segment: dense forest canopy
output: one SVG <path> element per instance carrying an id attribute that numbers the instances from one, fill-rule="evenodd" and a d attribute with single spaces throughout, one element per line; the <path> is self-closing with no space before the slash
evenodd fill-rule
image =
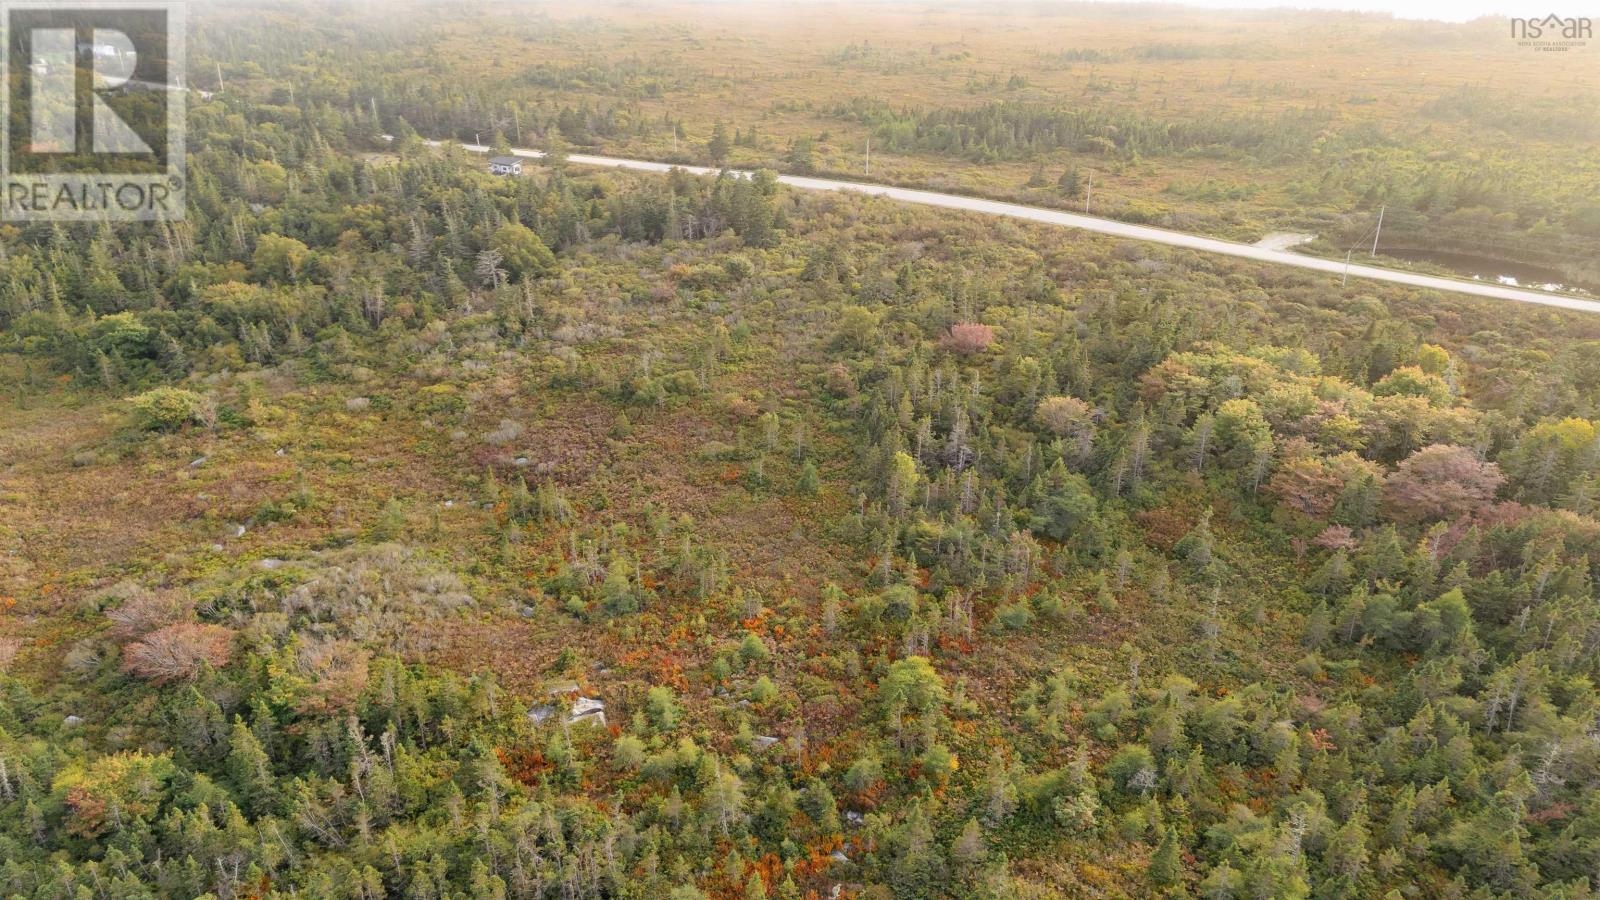
<path id="1" fill-rule="evenodd" d="M 458 79 L 432 20 L 341 8 L 313 25 L 291 6 L 262 8 L 272 28 L 215 8 L 196 16 L 195 72 L 221 62 L 226 89 L 190 102 L 190 215 L 171 224 L 0 226 L 0 895 L 24 897 L 954 897 L 1590 897 L 1600 876 L 1600 571 L 1600 318 L 1454 297 L 856 196 L 790 193 L 765 169 L 752 178 L 595 172 L 568 163 L 562 148 L 677 132 L 652 98 L 713 91 L 714 77 L 644 53 L 510 68 L 503 83 Z M 1316 114 L 1273 112 L 1176 127 L 1150 116 L 1007 101 L 956 107 L 862 99 L 840 94 L 823 114 L 869 127 L 888 150 L 1021 160 L 1118 134 L 1094 154 L 1269 159 L 1326 125 Z M 481 157 L 423 143 L 486 125 L 496 146 L 537 137 L 557 152 L 518 179 L 489 175 Z M 1273 44 L 1233 43 L 1206 54 L 1171 45 L 1060 62 L 1274 62 Z M 1588 229 L 1576 171 L 1547 182 L 1538 221 Z M 728 122 L 702 142 L 712 157 L 771 150 L 752 122 Z M 863 45 L 833 54 L 845 67 L 919 72 L 924 58 Z M 532 19 L 530 41 L 613 34 L 604 21 Z M 1427 160 L 1417 196 L 1469 191 L 1450 161 Z M 1444 94 L 1428 115 L 1481 125 L 1471 94 Z"/>

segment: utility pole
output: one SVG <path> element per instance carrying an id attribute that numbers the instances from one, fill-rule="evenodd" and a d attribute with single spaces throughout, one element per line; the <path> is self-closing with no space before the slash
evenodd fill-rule
<path id="1" fill-rule="evenodd" d="M 1386 204 L 1380 207 L 1380 212 L 1374 236 L 1371 254 L 1375 258 L 1378 247 L 1379 239 L 1386 209 Z"/>
<path id="2" fill-rule="evenodd" d="M 1353 254 L 1353 248 L 1347 252 L 1346 266 L 1344 270 L 1341 282 L 1341 288 L 1347 285 L 1351 257 Z"/>
<path id="3" fill-rule="evenodd" d="M 1084 207 L 1084 212 L 1086 215 L 1090 213 L 1090 208 L 1092 196 L 1093 170 L 1089 170 L 1088 175 L 1088 179 L 1086 187 Z"/>
<path id="4" fill-rule="evenodd" d="M 865 174 L 870 177 L 870 133 L 866 139 L 865 162 Z"/>
<path id="5" fill-rule="evenodd" d="M 225 83 L 222 70 L 220 64 L 220 60 L 216 64 L 218 87 L 218 93 L 220 94 L 224 92 L 225 88 Z"/>

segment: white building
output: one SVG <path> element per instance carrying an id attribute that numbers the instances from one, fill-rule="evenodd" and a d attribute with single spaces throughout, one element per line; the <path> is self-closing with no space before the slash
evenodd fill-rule
<path id="1" fill-rule="evenodd" d="M 510 156 L 497 156 L 489 158 L 488 169 L 491 174 L 506 176 L 518 176 L 522 174 L 523 168 L 521 159 Z"/>

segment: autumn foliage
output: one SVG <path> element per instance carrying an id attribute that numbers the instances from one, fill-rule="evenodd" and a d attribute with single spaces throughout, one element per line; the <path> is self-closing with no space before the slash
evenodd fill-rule
<path id="1" fill-rule="evenodd" d="M 992 327 L 980 323 L 964 322 L 951 326 L 941 340 L 942 346 L 958 354 L 965 355 L 974 354 L 989 349 L 995 341 L 995 333 Z"/>
<path id="2" fill-rule="evenodd" d="M 141 640 L 124 647 L 123 671 L 161 684 L 182 680 L 192 680 L 207 666 L 217 668 L 226 664 L 231 656 L 232 630 L 222 626 L 190 622 L 166 626 L 148 634 Z"/>
<path id="3" fill-rule="evenodd" d="M 1465 447 L 1436 444 L 1423 448 L 1401 462 L 1385 483 L 1384 502 L 1390 514 L 1395 520 L 1412 522 L 1451 518 L 1484 507 L 1492 501 L 1504 478 L 1497 464 L 1480 460 L 1475 452 Z"/>
<path id="4" fill-rule="evenodd" d="M 159 628 L 190 618 L 194 604 L 183 592 L 170 590 L 148 591 L 136 588 L 122 604 L 106 613 L 107 618 L 111 621 L 113 637 L 121 642 L 141 637 Z"/>

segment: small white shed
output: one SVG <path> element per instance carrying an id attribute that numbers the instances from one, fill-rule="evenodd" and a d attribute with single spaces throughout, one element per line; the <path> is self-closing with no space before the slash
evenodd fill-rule
<path id="1" fill-rule="evenodd" d="M 523 170 L 522 162 L 519 158 L 511 156 L 496 156 L 490 158 L 488 162 L 488 169 L 491 174 L 506 176 L 518 176 L 522 174 Z"/>

